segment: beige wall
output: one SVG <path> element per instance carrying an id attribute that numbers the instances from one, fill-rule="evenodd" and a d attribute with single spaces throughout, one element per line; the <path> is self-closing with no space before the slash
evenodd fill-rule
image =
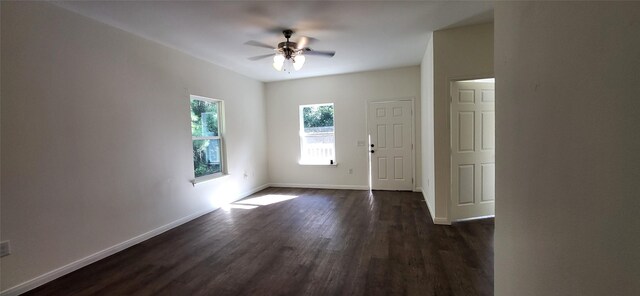
<path id="1" fill-rule="evenodd" d="M 2 66 L 1 155 L 2 161 L 1 240 L 11 240 L 12 254 L 1 259 L 1 289 L 5 290 L 78 260 L 174 222 L 211 210 L 223 201 L 236 198 L 267 183 L 266 156 L 264 145 L 266 141 L 263 84 L 208 63 L 45 3 L 25 3 L 1 2 Z M 192 151 L 188 97 L 189 93 L 225 100 L 227 115 L 227 144 L 229 176 L 193 187 L 190 181 L 193 177 Z"/>
<path id="2" fill-rule="evenodd" d="M 429 209 L 432 220 L 435 216 L 435 188 L 434 184 L 435 176 L 434 149 L 435 142 L 434 133 L 434 87 L 434 56 L 433 33 L 429 34 L 427 46 L 420 66 L 421 72 L 420 84 L 421 90 L 421 137 L 422 143 L 421 147 L 422 165 L 422 192 Z"/>
<path id="3" fill-rule="evenodd" d="M 495 249 L 495 295 L 640 295 L 640 153 L 640 37 L 640 3 L 498 3 L 495 8 L 496 72 L 497 101 L 496 106 L 497 183 Z"/>
<path id="4" fill-rule="evenodd" d="M 444 224 L 450 223 L 448 204 L 450 203 L 450 109 L 449 88 L 451 80 L 459 80 L 463 79 L 493 77 L 493 24 L 483 24 L 438 31 L 434 32 L 433 38 L 434 54 L 434 101 L 435 171 L 435 213 L 434 222 Z"/>
<path id="5" fill-rule="evenodd" d="M 368 189 L 368 146 L 357 147 L 357 140 L 367 141 L 366 114 L 366 100 L 377 100 L 403 98 L 415 98 L 416 140 L 416 151 L 420 151 L 420 70 L 417 66 L 394 69 L 294 80 L 267 83 L 265 87 L 267 103 L 269 177 L 271 183 L 280 186 L 294 186 Z M 339 166 L 318 166 L 298 165 L 298 159 L 300 154 L 298 105 L 333 102 L 335 106 L 336 146 L 336 159 Z M 416 187 L 420 187 L 421 159 L 420 153 L 416 153 Z M 353 169 L 353 174 L 348 173 L 349 169 Z"/>

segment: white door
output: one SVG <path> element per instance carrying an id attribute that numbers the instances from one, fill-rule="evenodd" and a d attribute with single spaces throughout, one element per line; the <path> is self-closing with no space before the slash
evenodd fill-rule
<path id="1" fill-rule="evenodd" d="M 494 215 L 495 185 L 495 90 L 493 82 L 478 82 L 460 81 L 451 83 L 451 147 L 452 203 L 451 212 L 452 220 L 456 220 Z"/>
<path id="2" fill-rule="evenodd" d="M 371 182 L 372 189 L 381 190 L 413 190 L 413 174 L 412 129 L 413 115 L 411 101 L 389 101 L 387 102 L 370 102 L 368 106 L 368 128 L 370 139 Z"/>

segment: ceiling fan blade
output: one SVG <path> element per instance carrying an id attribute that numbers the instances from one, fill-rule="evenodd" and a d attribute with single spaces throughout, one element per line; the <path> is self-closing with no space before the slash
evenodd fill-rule
<path id="1" fill-rule="evenodd" d="M 253 46 L 266 48 L 271 49 L 276 49 L 273 46 L 256 41 L 252 40 L 244 43 L 246 45 L 248 45 Z"/>
<path id="2" fill-rule="evenodd" d="M 336 52 L 334 51 L 318 51 L 306 48 L 304 55 L 314 55 L 319 56 L 332 57 L 334 56 Z"/>
<path id="3" fill-rule="evenodd" d="M 256 61 L 262 59 L 270 57 L 275 56 L 275 53 L 271 53 L 273 54 L 268 54 L 257 56 L 247 58 L 252 61 Z"/>
<path id="4" fill-rule="evenodd" d="M 308 45 L 314 43 L 318 41 L 317 39 L 311 37 L 305 36 L 301 36 L 298 41 L 297 44 L 297 49 L 303 49 L 308 47 Z"/>

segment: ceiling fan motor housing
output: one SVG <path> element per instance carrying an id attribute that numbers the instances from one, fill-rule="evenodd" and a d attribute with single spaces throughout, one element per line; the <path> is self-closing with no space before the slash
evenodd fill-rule
<path id="1" fill-rule="evenodd" d="M 296 55 L 297 53 L 296 46 L 295 48 L 296 43 L 292 42 L 282 42 L 278 47 L 278 51 L 280 52 L 288 59 Z"/>
<path id="2" fill-rule="evenodd" d="M 289 59 L 293 57 L 297 54 L 297 44 L 298 43 L 289 41 L 289 40 L 294 32 L 292 30 L 288 29 L 283 31 L 283 35 L 287 40 L 278 44 L 278 51 L 279 51 L 284 55 L 286 59 Z"/>

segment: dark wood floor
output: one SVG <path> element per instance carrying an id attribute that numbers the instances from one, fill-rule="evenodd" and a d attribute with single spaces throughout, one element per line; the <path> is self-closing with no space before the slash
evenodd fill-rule
<path id="1" fill-rule="evenodd" d="M 296 198 L 250 209 L 220 209 L 33 290 L 28 295 L 390 295 L 493 295 L 493 219 L 459 223 L 449 226 L 433 226 L 421 194 L 408 192 L 361 191 L 269 188 L 247 199 L 265 195 L 292 195 Z"/>

